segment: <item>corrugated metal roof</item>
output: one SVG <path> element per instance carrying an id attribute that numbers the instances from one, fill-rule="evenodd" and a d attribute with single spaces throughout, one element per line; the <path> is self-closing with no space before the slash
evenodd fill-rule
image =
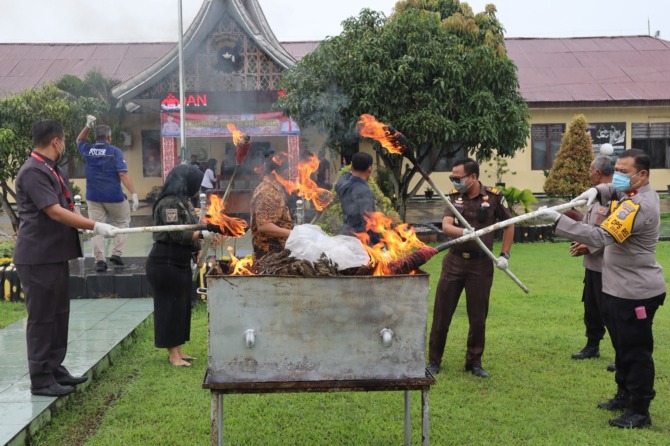
<path id="1" fill-rule="evenodd" d="M 123 44 L 0 44 L 0 97 L 5 97 L 26 89 L 36 87 L 46 82 L 54 81 L 66 74 L 82 77 L 93 68 L 97 68 L 107 77 L 124 81 L 147 68 L 173 47 L 175 43 L 125 43 Z"/>
<path id="2" fill-rule="evenodd" d="M 670 42 L 648 36 L 621 36 L 616 37 L 566 38 L 512 38 L 505 40 L 509 55 L 517 65 L 521 94 L 530 103 L 551 103 L 636 101 L 670 101 Z M 55 80 L 66 73 L 82 77 L 92 68 L 98 68 L 107 76 L 123 82 L 144 71 L 174 47 L 175 43 L 129 43 L 119 44 L 0 44 L 0 97 Z M 319 41 L 281 42 L 285 50 L 297 60 L 317 49 Z"/>

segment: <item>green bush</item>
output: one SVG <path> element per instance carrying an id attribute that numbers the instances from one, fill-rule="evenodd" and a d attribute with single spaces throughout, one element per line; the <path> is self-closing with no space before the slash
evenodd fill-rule
<path id="1" fill-rule="evenodd" d="M 12 241 L 6 241 L 4 242 L 0 242 L 0 258 L 12 258 L 13 256 L 14 242 Z"/>

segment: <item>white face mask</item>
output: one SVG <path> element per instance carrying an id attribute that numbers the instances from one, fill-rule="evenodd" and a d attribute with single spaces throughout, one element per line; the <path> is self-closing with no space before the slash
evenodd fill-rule
<path id="1" fill-rule="evenodd" d="M 56 147 L 56 151 L 58 152 L 58 157 L 57 155 L 56 161 L 57 161 L 63 156 L 65 149 L 64 141 L 61 140 L 61 142 L 63 145 L 63 149 L 61 150 L 58 149 L 58 147 Z"/>

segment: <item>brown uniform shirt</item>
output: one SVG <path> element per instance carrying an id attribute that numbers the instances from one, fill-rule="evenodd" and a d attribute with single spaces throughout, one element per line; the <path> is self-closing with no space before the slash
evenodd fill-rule
<path id="1" fill-rule="evenodd" d="M 283 187 L 270 175 L 266 175 L 254 192 L 252 196 L 250 205 L 251 211 L 251 220 L 252 244 L 255 257 L 258 259 L 271 252 L 281 252 L 284 248 L 287 238 L 285 237 L 273 237 L 258 231 L 258 227 L 268 223 L 273 223 L 279 227 L 287 229 L 293 229 L 294 223 L 287 204 Z"/>
<path id="2" fill-rule="evenodd" d="M 513 217 L 500 190 L 496 188 L 486 187 L 480 183 L 481 189 L 480 194 L 471 199 L 465 194 L 460 194 L 458 191 L 454 190 L 449 194 L 449 198 L 456 209 L 475 230 L 478 230 L 491 225 L 499 221 L 503 221 Z M 477 243 L 473 240 L 455 246 L 451 248 L 451 252 L 456 254 L 464 252 L 482 252 Z M 494 232 L 481 236 L 481 239 L 488 248 L 491 249 L 494 241 Z M 454 225 L 459 226 L 462 225 L 447 206 L 444 213 L 444 217 L 454 217 Z"/>
<path id="3" fill-rule="evenodd" d="M 49 168 L 61 176 L 63 183 L 68 189 L 68 193 L 72 196 L 69 186 L 69 180 L 56 166 L 54 161 L 44 157 L 42 162 L 30 156 L 18 172 L 16 180 L 17 208 L 20 220 L 18 235 L 14 252 L 14 264 L 31 265 L 57 263 L 80 257 L 82 253 L 77 230 L 52 219 L 42 210 L 46 207 L 57 204 L 69 211 L 69 205 L 63 190 L 63 186 L 58 178 Z"/>

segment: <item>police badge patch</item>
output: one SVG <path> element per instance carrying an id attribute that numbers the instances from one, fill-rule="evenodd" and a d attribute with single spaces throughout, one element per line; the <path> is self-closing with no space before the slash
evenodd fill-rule
<path id="1" fill-rule="evenodd" d="M 178 210 L 176 209 L 166 209 L 166 222 L 169 223 L 174 223 L 178 222 Z"/>

